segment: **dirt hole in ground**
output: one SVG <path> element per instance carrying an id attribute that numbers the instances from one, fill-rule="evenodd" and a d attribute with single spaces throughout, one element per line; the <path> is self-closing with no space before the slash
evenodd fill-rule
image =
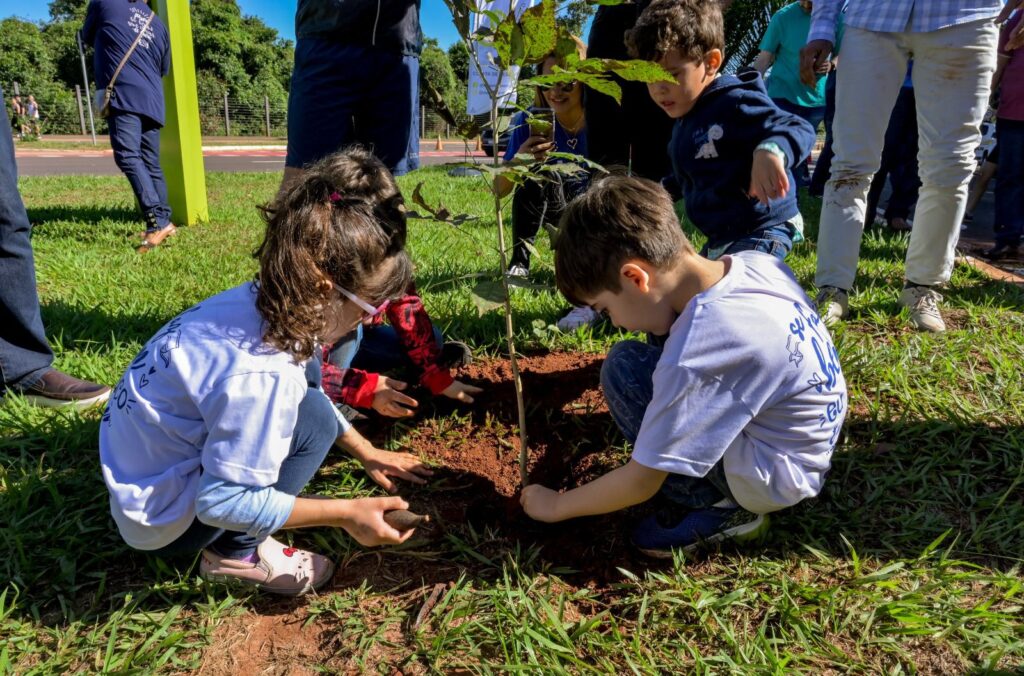
<path id="1" fill-rule="evenodd" d="M 415 418 L 399 423 L 373 418 L 361 427 L 378 444 L 390 435 L 401 434 L 409 451 L 436 461 L 440 467 L 428 487 L 403 486 L 401 492 L 416 512 L 431 514 L 437 525 L 424 535 L 422 549 L 431 550 L 429 539 L 458 540 L 474 552 L 468 555 L 484 569 L 498 570 L 507 552 L 539 544 L 542 563 L 577 584 L 602 585 L 623 579 L 620 567 L 636 572 L 650 565 L 647 559 L 637 556 L 628 544 L 629 512 L 552 524 L 535 523 L 523 514 L 518 501 L 520 488 L 518 418 L 510 361 L 491 358 L 463 368 L 458 378 L 485 388 L 472 406 L 462 406 L 441 397 L 420 396 L 421 410 Z M 590 481 L 625 462 L 621 439 L 598 384 L 603 355 L 576 353 L 547 353 L 519 358 L 526 401 L 530 481 L 560 490 Z M 451 581 L 467 568 L 465 563 L 422 556 L 390 556 L 368 551 L 341 565 L 334 584 L 339 586 L 358 585 L 367 580 L 373 588 L 383 589 Z"/>

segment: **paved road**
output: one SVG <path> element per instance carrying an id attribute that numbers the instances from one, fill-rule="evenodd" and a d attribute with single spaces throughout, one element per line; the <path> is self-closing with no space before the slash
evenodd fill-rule
<path id="1" fill-rule="evenodd" d="M 109 150 L 28 150 L 18 149 L 16 154 L 19 173 L 24 176 L 59 175 L 120 175 Z M 204 161 L 207 172 L 279 172 L 283 170 L 285 152 L 281 149 L 228 149 L 212 148 L 204 151 Z M 455 144 L 447 144 L 442 152 L 435 150 L 433 145 L 421 151 L 421 164 L 428 166 L 461 161 L 465 156 L 463 149 Z M 470 153 L 480 159 L 485 159 L 482 153 Z"/>

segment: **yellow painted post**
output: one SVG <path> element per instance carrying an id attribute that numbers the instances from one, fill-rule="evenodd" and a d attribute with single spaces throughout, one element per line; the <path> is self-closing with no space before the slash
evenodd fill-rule
<path id="1" fill-rule="evenodd" d="M 166 122 L 161 134 L 161 164 L 167 183 L 173 223 L 191 225 L 209 220 L 209 216 L 198 105 L 197 84 L 189 6 L 189 0 L 156 0 L 155 9 L 168 28 L 171 48 L 171 71 L 164 81 L 166 109 Z"/>

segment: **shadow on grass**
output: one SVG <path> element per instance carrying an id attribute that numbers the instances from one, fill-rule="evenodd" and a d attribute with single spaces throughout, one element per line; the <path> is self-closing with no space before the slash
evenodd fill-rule
<path id="1" fill-rule="evenodd" d="M 142 216 L 140 211 L 116 207 L 76 206 L 48 206 L 28 208 L 29 221 L 36 227 L 44 227 L 53 221 L 69 222 L 77 224 L 97 225 L 112 222 L 130 223 L 137 228 L 142 222 Z"/>
<path id="2" fill-rule="evenodd" d="M 45 327 L 48 335 L 58 337 L 65 347 L 86 344 L 113 345 L 128 342 L 143 343 L 151 338 L 163 324 L 167 322 L 177 311 L 169 311 L 167 315 L 149 314 L 135 314 L 124 311 L 109 312 L 105 307 L 89 307 L 81 305 L 73 305 L 60 301 L 52 301 L 40 305 Z"/>
<path id="3" fill-rule="evenodd" d="M 1024 547 L 1024 506 L 1021 502 L 1023 427 L 939 421 L 878 421 L 855 417 L 847 423 L 847 440 L 837 453 L 822 496 L 774 515 L 772 531 L 759 556 L 806 555 L 807 546 L 845 561 L 853 548 L 859 557 L 914 559 L 945 532 L 951 532 L 940 547 L 950 556 L 1005 570 L 1016 564 Z M 79 618 L 98 623 L 123 607 L 128 591 L 142 610 L 162 610 L 181 603 L 201 602 L 207 592 L 189 575 L 191 560 L 157 562 L 123 545 L 111 519 L 96 452 L 98 413 L 45 415 L 7 404 L 0 408 L 0 461 L 5 473 L 5 490 L 0 493 L 0 544 L 8 554 L 0 562 L 0 575 L 18 594 L 13 616 L 55 627 Z M 629 526 L 644 509 L 550 525 L 534 523 L 520 513 L 515 498 L 496 490 L 492 478 L 479 472 L 442 470 L 428 487 L 401 490 L 414 505 L 434 510 L 440 525 L 426 540 L 395 550 L 362 550 L 339 531 L 318 530 L 295 533 L 298 543 L 324 552 L 323 542 L 342 560 L 334 588 L 362 585 L 381 593 L 470 578 L 494 581 L 510 562 L 526 573 L 546 572 L 560 575 L 570 584 L 608 591 L 625 580 L 620 568 L 639 574 L 666 566 L 642 557 L 629 546 Z M 535 392 L 546 392 L 548 408 L 532 414 L 547 418 L 544 426 L 534 419 L 535 440 L 546 442 L 548 457 L 536 463 L 544 472 L 533 477 L 557 487 L 598 476 L 620 461 L 608 450 L 622 444 L 606 411 L 587 412 L 582 422 L 569 419 L 577 414 L 552 404 L 573 402 L 599 365 L 575 371 L 549 373 L 532 383 Z M 514 409 L 503 392 L 497 388 L 466 417 L 466 429 L 486 424 L 488 416 L 510 428 L 515 424 Z M 302 604 L 269 599 L 257 601 L 257 608 L 284 608 Z M 419 425 L 447 414 L 442 406 L 413 423 Z M 597 459 L 580 472 L 576 460 Z"/>

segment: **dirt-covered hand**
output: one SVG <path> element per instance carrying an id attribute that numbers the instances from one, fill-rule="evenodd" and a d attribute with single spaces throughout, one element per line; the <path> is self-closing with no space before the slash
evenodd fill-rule
<path id="1" fill-rule="evenodd" d="M 423 477 L 429 477 L 433 475 L 432 471 L 422 463 L 418 457 L 407 453 L 392 452 L 374 449 L 361 460 L 364 468 L 372 479 L 386 490 L 393 493 L 398 489 L 389 477 L 393 477 L 406 480 L 418 484 L 427 483 Z"/>
<path id="2" fill-rule="evenodd" d="M 561 495 L 556 491 L 537 484 L 524 487 L 520 499 L 520 503 L 527 515 L 536 520 L 544 522 L 555 522 L 560 520 L 557 514 L 557 504 Z"/>
<path id="3" fill-rule="evenodd" d="M 749 195 L 756 198 L 767 206 L 770 200 L 783 196 L 789 191 L 789 181 L 783 161 L 775 153 L 765 150 L 756 150 L 754 155 Z"/>
<path id="4" fill-rule="evenodd" d="M 809 42 L 800 50 L 800 78 L 804 85 L 811 88 L 817 87 L 818 79 L 822 73 L 828 73 L 825 65 L 828 61 L 833 49 L 832 41 L 817 39 Z"/>
<path id="5" fill-rule="evenodd" d="M 351 500 L 347 516 L 340 524 L 356 541 L 365 546 L 372 546 L 401 543 L 408 539 L 415 533 L 415 529 L 400 532 L 386 523 L 383 517 L 384 513 L 392 510 L 408 508 L 408 503 L 400 497 L 386 497 L 382 498 L 364 498 Z"/>
<path id="6" fill-rule="evenodd" d="M 454 380 L 441 394 L 449 398 L 465 403 L 474 403 L 474 398 L 470 395 L 478 394 L 484 390 L 480 387 L 469 385 L 458 380 Z"/>
<path id="7" fill-rule="evenodd" d="M 411 416 L 418 405 L 418 401 L 400 392 L 407 388 L 407 383 L 382 376 L 378 380 L 372 405 L 373 409 L 383 415 L 396 418 Z"/>

